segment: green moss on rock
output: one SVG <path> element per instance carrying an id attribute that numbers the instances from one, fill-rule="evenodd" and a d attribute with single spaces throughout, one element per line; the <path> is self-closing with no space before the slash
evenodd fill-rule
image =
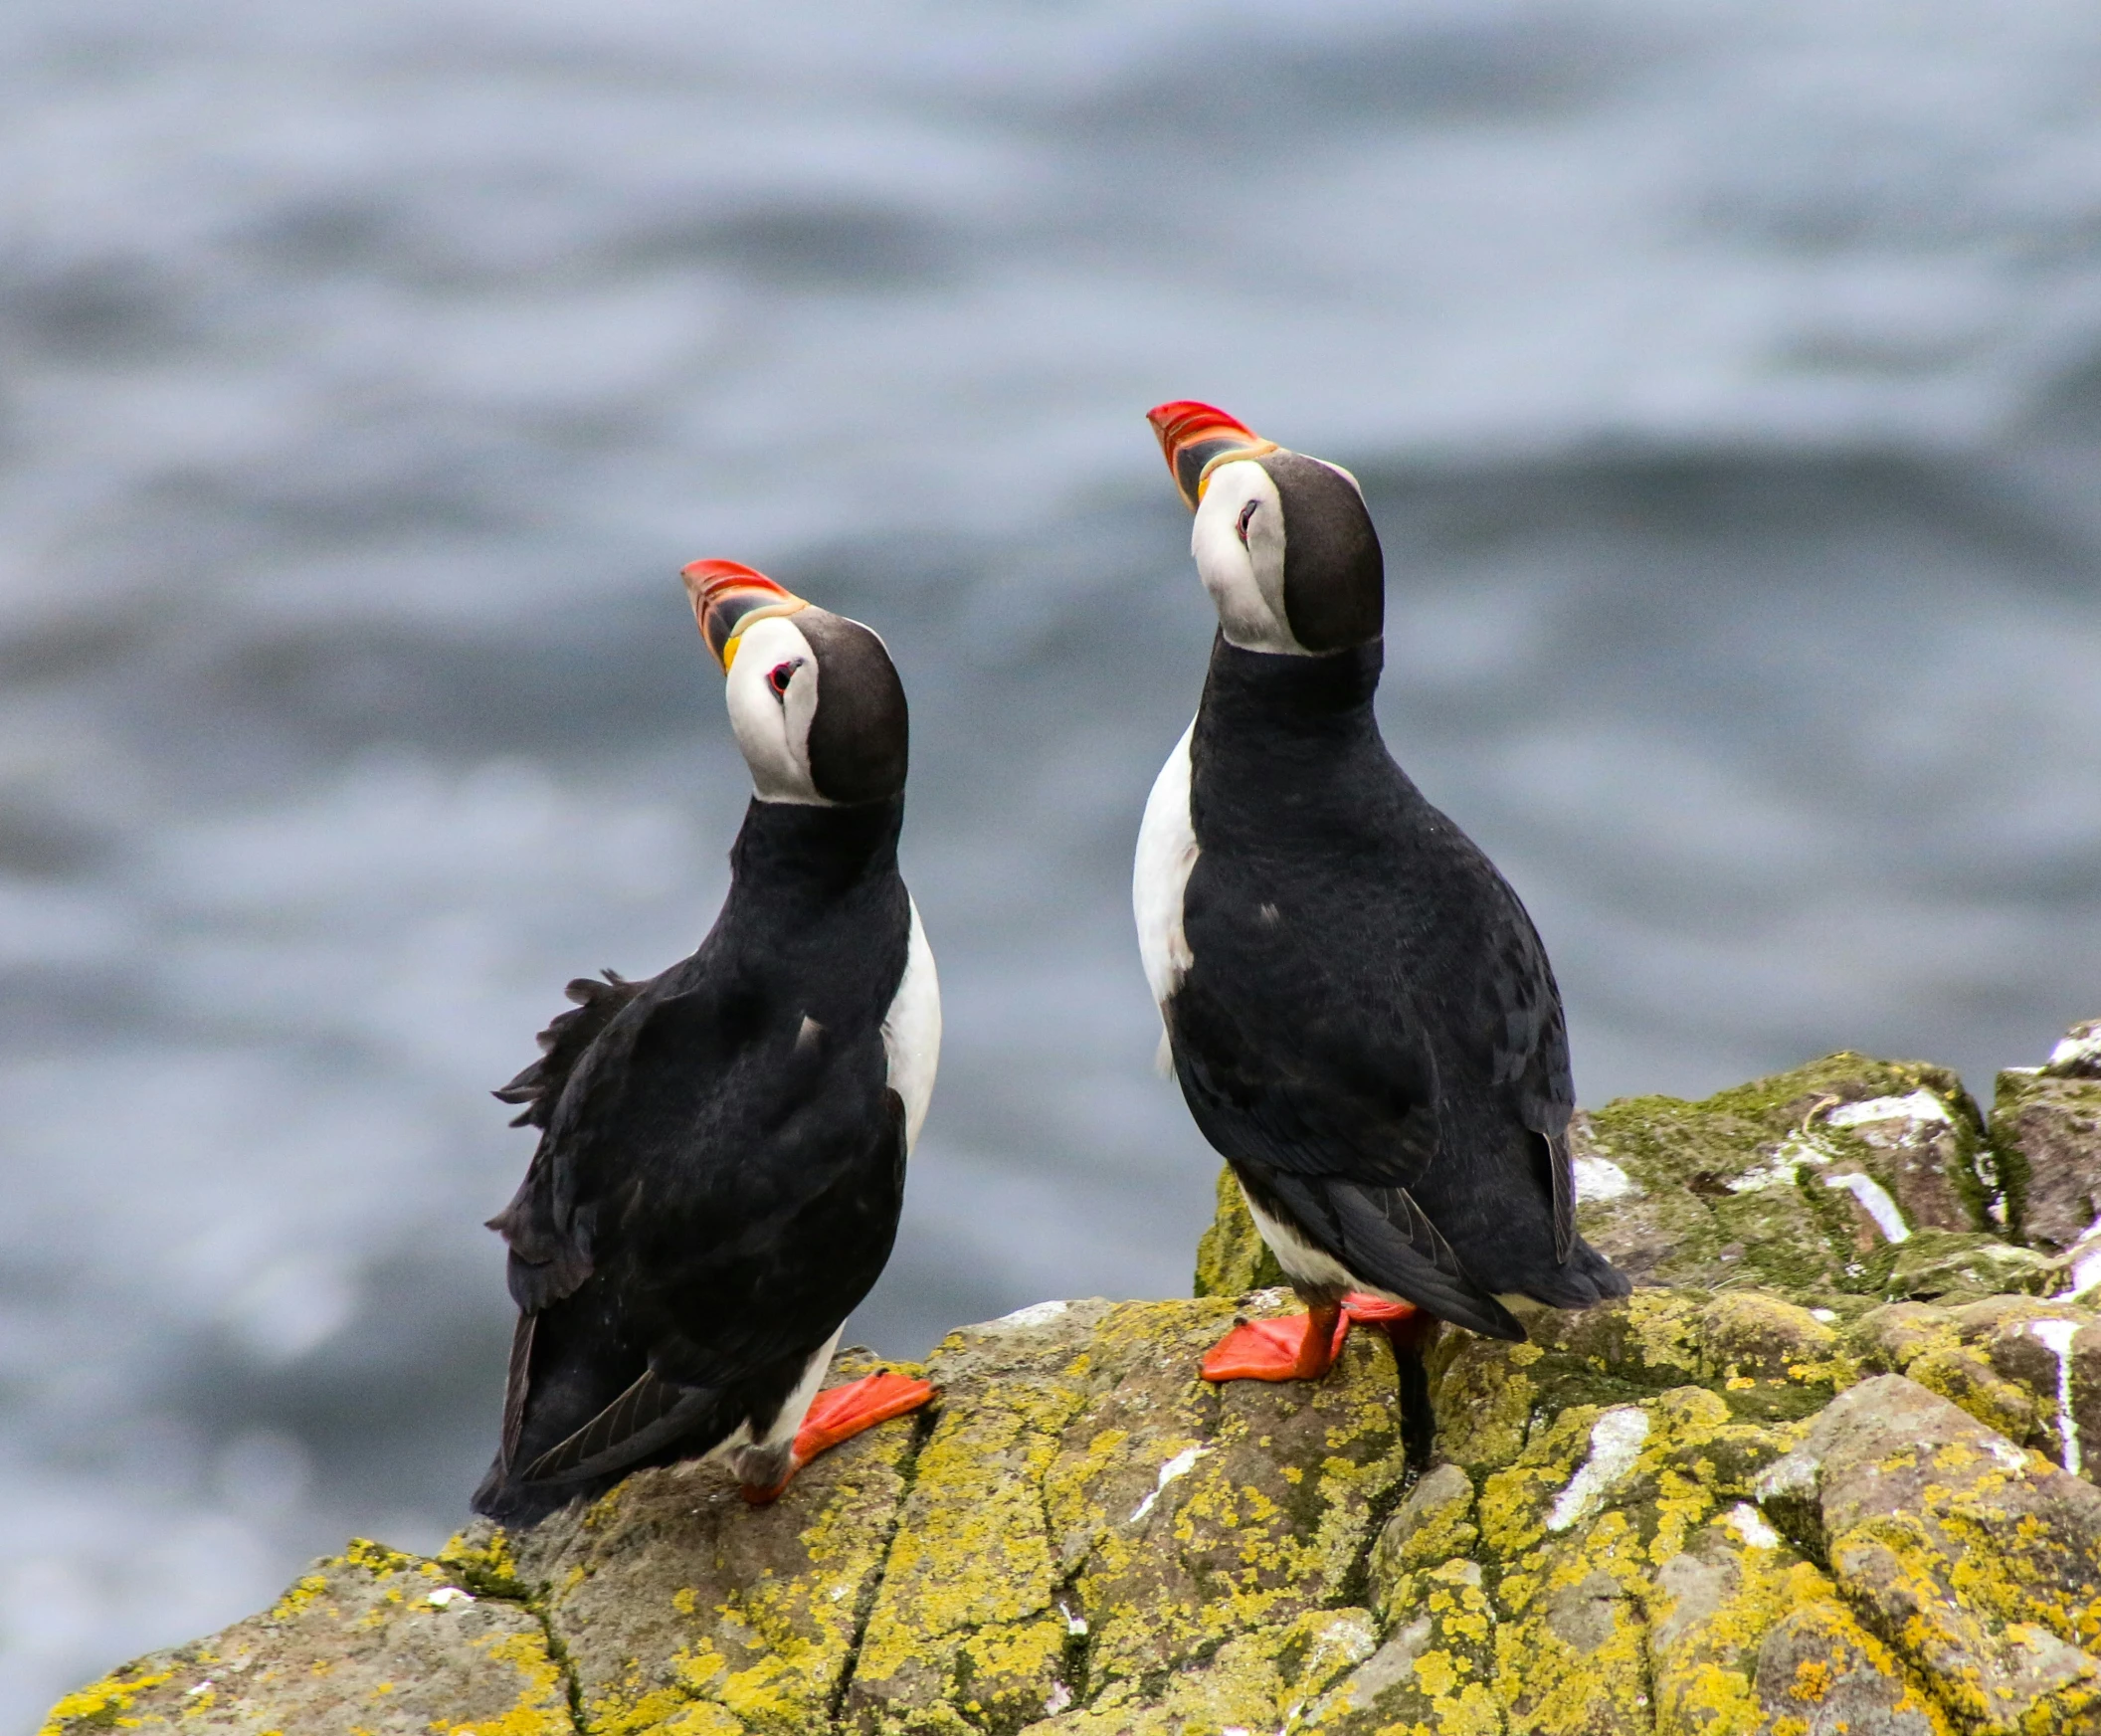
<path id="1" fill-rule="evenodd" d="M 2010 1233 L 2043 1250 L 2063 1250 L 2081 1239 L 2101 1216 L 2101 1077 L 2053 1075 L 2046 1070 L 2020 1069 L 1999 1073 L 1991 1126 L 1991 1146 L 2008 1176 Z"/>
<path id="2" fill-rule="evenodd" d="M 1254 1290 L 1285 1285 L 1287 1280 L 1275 1256 L 1262 1240 L 1230 1167 L 1222 1165 L 1216 1183 L 1217 1213 L 1199 1241 L 1193 1293 L 1199 1297 L 1237 1297 Z"/>
<path id="3" fill-rule="evenodd" d="M 1875 1256 L 1891 1243 L 1886 1227 L 1843 1178 L 1864 1177 L 1908 1231 L 1994 1232 L 1998 1182 L 1988 1163 L 1983 1120 L 1952 1071 L 1926 1063 L 1883 1061 L 1841 1053 L 1696 1101 L 1657 1096 L 1620 1099 L 1580 1119 L 1577 1136 L 1580 1170 L 1607 1181 L 1578 1211 L 1584 1234 L 1640 1282 L 1767 1287 L 1814 1306 L 1879 1292 L 1883 1275 Z"/>

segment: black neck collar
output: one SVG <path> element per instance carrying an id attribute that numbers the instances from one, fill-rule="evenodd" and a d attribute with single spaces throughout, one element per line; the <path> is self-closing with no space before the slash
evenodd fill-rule
<path id="1" fill-rule="evenodd" d="M 881 801 L 831 807 L 762 801 L 754 796 L 730 856 L 734 880 L 765 886 L 770 893 L 820 900 L 836 897 L 869 878 L 894 873 L 903 810 L 902 795 Z"/>
<path id="2" fill-rule="evenodd" d="M 1383 667 L 1383 639 L 1336 653 L 1316 656 L 1288 655 L 1248 651 L 1230 644 L 1221 633 L 1216 637 L 1204 693 L 1204 709 L 1220 722 L 1230 724 L 1242 718 L 1273 728 L 1300 725 L 1324 731 L 1369 717 Z"/>

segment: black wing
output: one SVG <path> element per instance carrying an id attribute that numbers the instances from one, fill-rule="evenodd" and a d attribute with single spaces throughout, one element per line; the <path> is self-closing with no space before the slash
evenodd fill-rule
<path id="1" fill-rule="evenodd" d="M 1564 1012 L 1552 968 L 1535 927 L 1517 894 L 1482 858 L 1481 865 L 1492 877 L 1488 924 L 1494 941 L 1489 966 L 1475 976 L 1479 1004 L 1474 1017 L 1461 1023 L 1460 1041 L 1477 1032 L 1484 1048 L 1479 1059 L 1521 1125 L 1536 1135 L 1535 1155 L 1545 1170 L 1546 1191 L 1551 1201 L 1554 1254 L 1558 1263 L 1567 1264 L 1576 1247 L 1575 1190 L 1568 1131 L 1575 1099 Z"/>
<path id="2" fill-rule="evenodd" d="M 1389 955 L 1377 944 L 1308 947 L 1308 930 L 1326 927 L 1243 888 L 1234 865 L 1200 861 L 1185 895 L 1184 924 L 1194 962 L 1167 1011 L 1178 1077 L 1200 1128 L 1252 1186 L 1351 1270 L 1440 1316 L 1494 1337 L 1522 1337 L 1514 1318 L 1473 1280 L 1412 1191 L 1432 1175 L 1445 1145 L 1437 1057 L 1410 994 L 1379 962 Z"/>
<path id="3" fill-rule="evenodd" d="M 1292 980 L 1292 972 L 1259 968 L 1267 962 L 1219 923 L 1184 916 L 1197 962 L 1167 1009 L 1178 1074 L 1207 1133 L 1226 1155 L 1252 1160 L 1273 1172 L 1341 1178 L 1374 1187 L 1407 1187 L 1422 1178 L 1441 1147 L 1436 1061 L 1405 1003 L 1366 1007 L 1345 982 Z"/>
<path id="4" fill-rule="evenodd" d="M 565 987 L 566 998 L 577 1004 L 573 1010 L 557 1015 L 536 1039 L 542 1055 L 492 1095 L 504 1103 L 526 1105 L 510 1125 L 548 1127 L 564 1087 L 588 1049 L 617 1014 L 650 984 L 630 981 L 609 969 L 602 972 L 603 980 L 576 978 Z"/>
<path id="5" fill-rule="evenodd" d="M 504 1210 L 486 1224 L 505 1238 L 510 1254 L 507 1276 L 514 1301 L 527 1318 L 549 1302 L 572 1293 L 592 1272 L 589 1215 L 579 1220 L 573 1209 L 563 1143 L 546 1134 L 569 1085 L 602 1036 L 654 981 L 631 982 L 608 970 L 604 980 L 574 979 L 564 992 L 577 1008 L 556 1017 L 537 1037 L 542 1056 L 493 1094 L 500 1100 L 525 1106 L 511 1125 L 536 1125 L 544 1134 L 516 1194 Z"/>
<path id="6" fill-rule="evenodd" d="M 510 1286 L 524 1316 L 506 1407 L 504 1467 L 522 1465 L 530 1479 L 574 1481 L 630 1466 L 677 1439 L 693 1445 L 785 1397 L 809 1358 L 873 1284 L 888 1256 L 903 1193 L 904 1105 L 887 1086 L 879 1033 L 845 1045 L 725 972 L 669 971 L 626 1002 L 576 1060 L 518 1199 L 498 1223 L 511 1242 Z M 632 1364 L 616 1392 L 603 1391 L 602 1376 Z M 559 1329 L 538 1353 L 532 1341 L 550 1324 Z"/>
<path id="7" fill-rule="evenodd" d="M 887 1260 L 902 1191 L 905 1113 L 901 1097 L 889 1091 L 882 1134 L 860 1181 L 839 1176 L 828 1185 L 797 1190 L 800 1197 L 738 1238 L 745 1249 L 713 1248 L 706 1279 L 687 1304 L 720 1303 L 705 1314 L 706 1337 L 675 1333 L 656 1346 L 651 1365 L 605 1407 L 535 1457 L 522 1472 L 531 1481 L 572 1482 L 621 1471 L 675 1443 L 720 1437 L 744 1417 L 778 1402 L 802 1375 L 807 1358 L 865 1294 Z"/>

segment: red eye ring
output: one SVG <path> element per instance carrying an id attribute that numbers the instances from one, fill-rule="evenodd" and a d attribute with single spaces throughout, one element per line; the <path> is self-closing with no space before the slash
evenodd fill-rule
<path id="1" fill-rule="evenodd" d="M 785 661 L 775 666 L 769 673 L 766 678 L 770 689 L 778 699 L 783 699 L 796 670 L 800 668 L 804 660 L 798 658 Z"/>
<path id="2" fill-rule="evenodd" d="M 1236 526 L 1237 535 L 1244 546 L 1247 540 L 1247 531 L 1249 523 L 1260 504 L 1259 499 L 1251 499 L 1244 504 L 1240 513 Z"/>

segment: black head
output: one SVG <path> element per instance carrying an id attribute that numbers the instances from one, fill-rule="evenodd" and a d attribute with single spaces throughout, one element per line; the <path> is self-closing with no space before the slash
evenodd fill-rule
<path id="1" fill-rule="evenodd" d="M 1196 515 L 1191 548 L 1229 642 L 1248 651 L 1322 656 L 1375 642 L 1383 633 L 1384 575 L 1378 536 L 1356 481 L 1337 466 L 1282 449 L 1211 406 L 1180 400 L 1149 413 L 1179 490 Z"/>
<path id="2" fill-rule="evenodd" d="M 854 805 L 890 800 L 903 792 L 908 762 L 908 712 L 901 683 L 880 638 L 864 625 L 811 605 L 749 568 L 720 560 L 688 565 L 684 575 L 703 636 L 723 667 L 731 722 L 761 800 L 814 805 Z"/>
<path id="3" fill-rule="evenodd" d="M 879 636 L 860 623 L 813 607 L 796 623 L 813 647 L 820 670 L 820 698 L 807 738 L 809 763 L 815 788 L 829 801 L 850 804 L 886 800 L 903 793 L 908 763 L 908 711 L 901 681 Z"/>

